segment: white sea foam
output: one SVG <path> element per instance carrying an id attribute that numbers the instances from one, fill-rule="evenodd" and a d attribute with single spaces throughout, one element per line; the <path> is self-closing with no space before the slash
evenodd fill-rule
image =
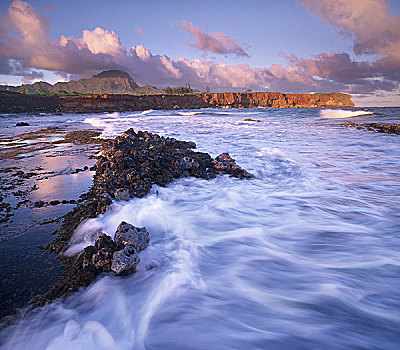
<path id="1" fill-rule="evenodd" d="M 179 115 L 184 116 L 192 116 L 200 114 L 201 114 L 203 113 L 198 111 L 196 112 L 178 112 Z"/>
<path id="2" fill-rule="evenodd" d="M 349 118 L 367 115 L 371 115 L 375 113 L 369 111 L 363 110 L 356 111 L 332 109 L 321 109 L 320 112 L 320 116 L 321 118 L 340 119 L 345 118 Z"/>
<path id="3" fill-rule="evenodd" d="M 145 110 L 141 112 L 141 115 L 145 115 L 150 113 L 154 111 L 153 109 L 147 109 L 149 110 Z"/>
<path id="4" fill-rule="evenodd" d="M 93 115 L 85 120 L 114 135 L 122 133 L 129 127 L 196 142 L 199 148 L 214 155 L 226 151 L 256 177 L 245 181 L 222 175 L 208 181 L 190 178 L 176 180 L 165 187 L 155 186 L 146 197 L 116 203 L 104 214 L 83 222 L 74 233 L 69 253 L 76 252 L 93 243 L 95 230 L 101 230 L 112 237 L 121 220 L 146 227 L 150 234 L 150 245 L 142 251 L 136 273 L 123 278 L 105 274 L 89 287 L 61 301 L 51 304 L 2 331 L 0 338 L 0 349 L 155 349 L 309 348 L 322 349 L 375 347 L 396 350 L 400 317 L 392 311 L 398 300 L 399 236 L 392 233 L 399 231 L 398 170 L 395 164 L 400 164 L 400 145 L 378 134 L 356 134 L 357 139 L 366 135 L 361 144 L 339 128 L 320 128 L 336 122 L 318 119 L 319 110 L 261 111 L 259 127 L 244 127 L 234 123 L 244 118 L 243 111 L 229 110 L 216 116 L 212 109 L 199 116 L 180 116 L 174 111 L 158 111 L 145 115 L 135 114 Z"/>

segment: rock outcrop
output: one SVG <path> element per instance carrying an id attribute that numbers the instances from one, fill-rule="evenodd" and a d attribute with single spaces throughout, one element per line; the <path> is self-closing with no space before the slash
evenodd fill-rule
<path id="1" fill-rule="evenodd" d="M 187 109 L 210 108 L 252 108 L 256 107 L 273 108 L 290 108 L 355 107 L 350 95 L 338 93 L 304 94 L 285 94 L 277 92 L 267 92 L 241 93 L 237 92 L 223 93 L 204 93 L 173 95 L 162 94 L 142 95 L 116 94 L 96 94 L 73 97 L 63 97 L 26 95 L 8 92 L 0 92 L 0 113 L 35 113 L 39 112 L 56 113 L 62 112 L 67 113 L 93 113 L 123 111 L 138 111 L 152 109 Z"/>
<path id="2" fill-rule="evenodd" d="M 393 125 L 387 124 L 368 123 L 362 124 L 358 124 L 351 122 L 347 123 L 343 125 L 349 127 L 354 127 L 358 129 L 364 129 L 381 133 L 396 134 L 400 135 L 400 124 L 391 124 Z"/>
<path id="3" fill-rule="evenodd" d="M 145 228 L 139 228 L 125 222 L 121 222 L 116 231 L 114 240 L 109 236 L 101 232 L 97 232 L 96 237 L 95 244 L 87 247 L 80 253 L 69 259 L 67 270 L 62 279 L 57 283 L 44 295 L 38 298 L 34 301 L 34 305 L 38 306 L 43 304 L 50 300 L 63 296 L 81 287 L 85 287 L 92 283 L 102 272 L 109 272 L 113 271 L 116 275 L 126 275 L 135 271 L 137 265 L 140 261 L 138 253 L 147 247 L 149 240 L 149 234 Z"/>
<path id="4" fill-rule="evenodd" d="M 139 228 L 127 223 L 122 221 L 118 227 L 114 236 L 114 240 L 118 247 L 122 248 L 126 248 L 127 246 L 131 246 L 138 252 L 144 250 L 147 246 L 149 242 L 149 234 L 145 227 Z"/>
<path id="5" fill-rule="evenodd" d="M 253 108 L 257 107 L 274 108 L 289 108 L 354 107 L 354 103 L 351 100 L 351 95 L 337 93 L 315 94 L 288 94 L 269 92 L 241 93 L 236 92 L 230 93 L 206 93 L 175 95 L 151 95 L 139 96 L 117 95 L 92 95 L 63 99 L 62 104 L 62 108 L 64 112 L 78 113 L 92 113 L 118 111 L 136 111 L 150 109 L 187 109 L 210 108 Z"/>
<path id="6" fill-rule="evenodd" d="M 192 151 L 197 146 L 192 142 L 179 141 L 175 139 L 162 137 L 156 134 L 129 129 L 121 135 L 111 140 L 105 140 L 102 145 L 101 154 L 94 168 L 93 184 L 88 193 L 82 196 L 83 202 L 78 205 L 70 212 L 64 216 L 64 221 L 56 239 L 46 248 L 55 252 L 62 253 L 68 248 L 70 240 L 75 230 L 83 220 L 96 217 L 105 212 L 113 200 L 128 200 L 133 197 L 142 197 L 149 193 L 153 184 L 164 186 L 176 178 L 191 176 L 204 179 L 210 179 L 220 174 L 227 174 L 242 179 L 251 178 L 251 174 L 237 165 L 234 159 L 227 153 L 223 153 L 214 159 L 207 153 Z M 149 240 L 149 235 L 146 229 L 133 226 L 123 221 L 119 226 L 113 240 L 108 236 L 98 232 L 94 246 L 88 246 L 79 254 L 65 259 L 67 269 L 62 280 L 57 284 L 44 296 L 38 299 L 36 305 L 42 304 L 47 301 L 67 294 L 93 282 L 100 273 L 113 271 L 120 276 L 134 271 L 139 261 L 138 253 L 147 247 Z"/>

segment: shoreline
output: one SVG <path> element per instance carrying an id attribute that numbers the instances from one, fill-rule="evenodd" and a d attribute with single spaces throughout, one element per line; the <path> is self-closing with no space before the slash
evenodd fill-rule
<path id="1" fill-rule="evenodd" d="M 219 174 L 227 174 L 240 178 L 248 178 L 252 176 L 236 165 L 235 161 L 227 154 L 222 154 L 214 160 L 206 153 L 191 151 L 197 146 L 192 142 L 180 141 L 145 132 L 129 130 L 121 136 L 110 140 L 98 139 L 100 132 L 89 130 L 78 130 L 68 131 L 61 128 L 50 127 L 43 129 L 18 134 L 13 137 L 0 138 L 7 146 L 0 153 L 0 171 L 6 175 L 1 179 L 3 194 L 0 203 L 7 203 L 4 207 L 5 212 L 0 228 L 2 232 L 0 250 L 4 259 L 3 272 L 8 276 L 0 283 L 0 328 L 7 326 L 23 309 L 41 306 L 53 300 L 67 295 L 81 287 L 85 287 L 92 283 L 101 272 L 108 272 L 104 266 L 88 269 L 78 264 L 86 256 L 79 253 L 69 257 L 63 255 L 76 228 L 83 220 L 96 217 L 107 210 L 114 200 L 128 200 L 134 197 L 144 197 L 150 190 L 153 183 L 164 186 L 175 178 L 191 176 L 207 179 L 212 178 Z M 136 158 L 134 167 L 130 166 L 129 174 L 141 167 L 144 173 L 140 175 L 130 184 L 121 180 L 119 176 L 127 170 L 116 161 L 122 156 Z M 111 160 L 114 164 L 114 170 L 108 179 L 104 167 Z M 14 146 L 17 139 L 30 140 L 29 146 Z M 79 177 L 74 181 L 80 185 L 77 189 L 67 185 L 72 177 Z M 20 167 L 12 167 L 16 159 L 27 163 Z M 93 156 L 99 152 L 99 145 L 108 156 Z M 21 180 L 14 185 L 5 187 L 15 177 Z M 56 160 L 56 168 L 49 168 L 52 159 Z M 125 139 L 129 143 L 121 148 L 121 143 Z M 67 165 L 71 162 L 81 167 L 73 167 Z M 133 144 L 129 144 L 131 139 L 138 139 Z M 15 234 L 4 234 L 11 229 Z M 69 150 L 65 150 L 65 144 L 70 145 Z M 32 169 L 32 164 L 41 164 Z M 36 146 L 36 142 L 40 144 L 40 150 Z M 23 260 L 23 264 L 19 264 L 18 260 Z"/>
<path id="2" fill-rule="evenodd" d="M 176 95 L 121 95 L 115 94 L 87 95 L 76 97 L 67 97 L 28 95 L 10 92 L 0 92 L 0 113 L 90 113 L 113 112 L 153 110 L 167 110 L 213 108 L 255 108 L 259 107 L 268 108 L 328 108 L 355 107 L 351 99 L 351 95 L 339 93 L 299 94 L 287 94 L 276 92 L 249 92 L 241 93 L 237 92 L 219 93 L 199 93 Z"/>
<path id="3" fill-rule="evenodd" d="M 92 136 L 101 134 L 89 130 L 80 132 L 72 131 L 67 128 L 55 127 L 44 128 L 30 132 L 31 127 L 16 129 L 12 135 L 0 137 L 2 145 L 0 153 L 0 188 L 2 193 L 0 197 L 0 253 L 2 257 L 2 273 L 3 277 L 0 281 L 0 323 L 7 323 L 23 309 L 28 306 L 31 299 L 46 292 L 60 277 L 64 270 L 62 261 L 54 254 L 43 249 L 53 238 L 52 234 L 60 227 L 60 219 L 80 201 L 80 197 L 91 185 L 93 172 L 89 170 L 95 162 L 94 156 L 99 150 L 99 143 L 90 143 Z"/>

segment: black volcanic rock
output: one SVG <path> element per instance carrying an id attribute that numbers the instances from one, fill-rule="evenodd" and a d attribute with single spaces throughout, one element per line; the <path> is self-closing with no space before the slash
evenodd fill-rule
<path id="1" fill-rule="evenodd" d="M 88 192 L 82 196 L 83 201 L 70 212 L 64 216 L 64 221 L 56 239 L 47 246 L 48 250 L 61 253 L 68 248 L 70 239 L 78 226 L 84 219 L 96 217 L 100 214 L 104 213 L 114 200 L 127 200 L 131 197 L 142 197 L 148 194 L 153 184 L 164 186 L 176 178 L 191 176 L 206 179 L 214 178 L 218 174 L 227 174 L 240 178 L 248 178 L 252 176 L 239 167 L 228 153 L 223 153 L 214 159 L 207 153 L 192 151 L 197 146 L 192 142 L 179 141 L 173 138 L 167 138 L 154 134 L 130 129 L 121 135 L 112 140 L 108 140 L 103 143 L 101 154 L 95 166 L 95 173 L 92 186 Z M 140 260 L 137 253 L 146 248 L 149 242 L 149 235 L 146 228 L 139 228 L 122 221 L 115 234 L 115 241 L 103 234 L 98 233 L 95 245 L 86 247 L 84 251 L 72 257 L 66 258 L 67 269 L 62 280 L 58 283 L 45 295 L 37 300 L 36 305 L 41 305 L 47 301 L 67 294 L 93 282 L 100 273 L 113 271 L 120 276 L 133 272 Z"/>
<path id="2" fill-rule="evenodd" d="M 343 126 L 350 127 L 354 127 L 360 130 L 364 128 L 368 130 L 373 131 L 380 133 L 396 134 L 400 135 L 400 124 L 379 124 L 375 123 L 357 124 L 353 122 L 349 122 L 345 124 L 343 124 Z"/>
<path id="3" fill-rule="evenodd" d="M 197 146 L 192 142 L 179 141 L 173 138 L 167 138 L 144 131 L 135 132 L 132 128 L 112 140 L 107 140 L 102 144 L 101 155 L 93 168 L 95 172 L 93 179 L 93 184 L 88 193 L 83 195 L 84 202 L 80 204 L 64 216 L 64 223 L 56 239 L 48 245 L 48 249 L 57 252 L 65 251 L 69 245 L 69 241 L 75 229 L 84 219 L 96 217 L 105 212 L 113 200 L 127 200 L 133 197 L 143 197 L 148 194 L 153 184 L 165 186 L 175 178 L 179 178 L 191 176 L 206 179 L 214 178 L 218 174 L 227 174 L 239 178 L 251 178 L 250 174 L 236 164 L 235 160 L 230 157 L 228 153 L 223 153 L 214 159 L 207 153 L 192 151 Z"/>

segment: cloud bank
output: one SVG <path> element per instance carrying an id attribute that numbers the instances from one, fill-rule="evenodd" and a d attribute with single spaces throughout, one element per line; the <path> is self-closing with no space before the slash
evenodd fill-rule
<path id="1" fill-rule="evenodd" d="M 213 32 L 208 34 L 200 29 L 191 22 L 183 19 L 180 23 L 181 28 L 185 31 L 191 33 L 195 38 L 195 42 L 189 45 L 200 50 L 206 53 L 211 52 L 216 54 L 220 54 L 227 55 L 231 54 L 235 55 L 239 57 L 250 57 L 244 48 L 240 46 L 236 43 L 236 40 L 221 32 Z"/>
<path id="2" fill-rule="evenodd" d="M 147 47 L 139 45 L 126 48 L 121 42 L 117 33 L 100 27 L 90 30 L 84 30 L 79 38 L 62 35 L 58 40 L 51 39 L 51 24 L 50 19 L 23 0 L 14 0 L 9 7 L 7 14 L 0 19 L 0 73 L 23 76 L 26 80 L 39 78 L 44 75 L 36 70 L 51 70 L 63 76 L 67 74 L 75 77 L 88 76 L 106 69 L 121 69 L 130 73 L 141 83 L 150 83 L 161 87 L 170 84 L 183 84 L 189 82 L 196 88 L 204 89 L 208 86 L 215 90 L 235 90 L 246 89 L 290 92 L 339 91 L 354 93 L 369 93 L 379 90 L 391 91 L 398 88 L 400 80 L 400 18 L 388 14 L 387 4 L 381 0 L 365 0 L 361 2 L 354 0 L 303 0 L 302 4 L 309 10 L 340 29 L 341 34 L 354 38 L 354 51 L 356 55 L 368 53 L 374 54 L 375 60 L 353 60 L 348 53 L 337 52 L 329 53 L 321 53 L 311 58 L 299 58 L 293 54 L 286 56 L 288 62 L 286 66 L 274 64 L 268 67 L 251 67 L 247 64 L 228 65 L 205 59 L 189 59 L 182 57 L 175 61 L 166 55 L 154 55 Z M 237 44 L 235 40 L 222 33 L 206 33 L 187 21 L 181 21 L 182 28 L 194 35 L 195 41 L 192 46 L 205 52 L 244 57 L 248 56 L 247 52 Z M 375 21 L 371 24 L 371 11 L 373 11 Z"/>

